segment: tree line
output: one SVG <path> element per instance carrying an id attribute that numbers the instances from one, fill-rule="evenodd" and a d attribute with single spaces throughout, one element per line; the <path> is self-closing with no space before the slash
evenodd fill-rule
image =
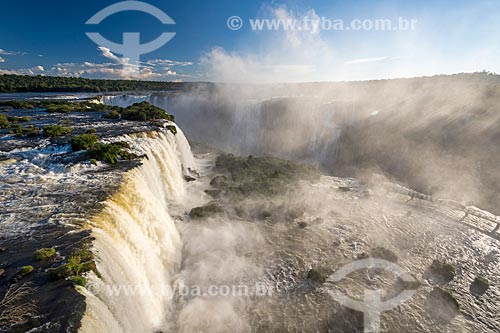
<path id="1" fill-rule="evenodd" d="M 115 80 L 93 79 L 70 77 L 37 76 L 5 74 L 0 76 L 0 93 L 44 92 L 97 92 L 132 91 L 157 91 L 174 90 L 183 89 L 193 83 L 149 81 L 127 80 Z"/>

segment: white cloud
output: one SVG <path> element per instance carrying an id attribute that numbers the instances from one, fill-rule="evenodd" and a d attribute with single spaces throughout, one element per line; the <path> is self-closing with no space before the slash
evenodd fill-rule
<path id="1" fill-rule="evenodd" d="M 395 60 L 400 58 L 396 57 L 383 56 L 383 57 L 363 58 L 356 59 L 350 60 L 345 62 L 345 64 L 350 65 L 364 63 L 381 62 L 379 61 Z"/>
<path id="2" fill-rule="evenodd" d="M 37 75 L 61 76 L 70 77 L 83 77 L 105 79 L 127 79 L 150 80 L 180 80 L 190 78 L 190 75 L 182 73 L 178 68 L 183 68 L 194 64 L 188 61 L 180 61 L 165 59 L 153 59 L 141 64 L 141 66 L 132 78 L 124 66 L 128 65 L 128 58 L 122 58 L 114 54 L 110 49 L 103 47 L 97 47 L 103 56 L 111 60 L 113 62 L 97 63 L 92 62 L 74 63 L 57 63 L 46 69 L 42 66 L 38 66 L 31 68 L 25 68 L 9 70 L 0 70 L 0 74 Z M 5 55 L 12 55 L 15 53 L 0 49 L 0 54 Z M 2 57 L 0 57 L 0 64 L 6 60 Z"/>
<path id="3" fill-rule="evenodd" d="M 0 55 L 8 56 L 19 55 L 24 55 L 28 54 L 26 52 L 12 51 L 7 51 L 3 49 L 0 49 Z"/>
<path id="4" fill-rule="evenodd" d="M 162 65 L 171 67 L 178 66 L 184 67 L 193 65 L 193 62 L 187 62 L 177 61 L 165 59 L 154 59 L 146 62 L 147 65 Z"/>
<path id="5" fill-rule="evenodd" d="M 256 47 L 242 52 L 231 52 L 219 47 L 214 48 L 201 58 L 201 64 L 207 72 L 206 79 L 210 80 L 228 82 L 250 82 L 254 83 L 265 82 L 272 82 L 307 81 L 321 73 L 319 69 L 332 67 L 336 59 L 336 52 L 323 38 L 318 28 L 294 30 L 293 29 L 273 31 L 261 31 L 257 32 L 261 38 L 262 43 Z M 316 21 L 320 19 L 315 10 L 310 10 L 304 13 L 299 13 L 289 10 L 285 6 L 275 7 L 263 7 L 263 17 L 282 21 Z"/>
<path id="6" fill-rule="evenodd" d="M 97 48 L 102 52 L 102 54 L 103 56 L 109 59 L 114 61 L 119 64 L 126 64 L 130 61 L 129 60 L 128 58 L 123 58 L 119 57 L 112 53 L 110 49 L 105 47 L 101 47 L 101 46 Z"/>
<path id="7" fill-rule="evenodd" d="M 6 74 L 25 75 L 40 75 L 44 74 L 44 67 L 40 66 L 37 66 L 32 68 L 28 68 L 9 70 L 1 70 L 0 68 L 0 74 Z"/>

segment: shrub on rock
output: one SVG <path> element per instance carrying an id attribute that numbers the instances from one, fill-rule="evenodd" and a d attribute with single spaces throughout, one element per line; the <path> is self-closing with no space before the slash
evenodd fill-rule
<path id="1" fill-rule="evenodd" d="M 45 137 L 57 137 L 67 135 L 71 133 L 72 132 L 72 128 L 68 127 L 64 127 L 59 125 L 48 125 L 43 128 L 43 133 Z"/>
<path id="2" fill-rule="evenodd" d="M 145 121 L 152 120 L 163 119 L 171 121 L 174 121 L 174 117 L 168 114 L 162 109 L 152 105 L 147 102 L 139 102 L 141 103 L 136 103 L 124 109 L 122 113 L 122 119 L 126 120 L 139 121 Z"/>
<path id="3" fill-rule="evenodd" d="M 118 111 L 114 110 L 113 110 L 106 113 L 102 116 L 102 118 L 109 119 L 120 119 L 120 113 Z"/>
<path id="4" fill-rule="evenodd" d="M 34 270 L 33 266 L 23 266 L 19 271 L 17 274 L 18 279 L 19 278 L 23 278 L 22 277 L 26 276 L 34 271 Z"/>
<path id="5" fill-rule="evenodd" d="M 91 148 L 99 139 L 100 138 L 96 135 L 92 134 L 82 134 L 74 137 L 71 142 L 72 149 L 76 151 L 85 150 Z"/>
<path id="6" fill-rule="evenodd" d="M 313 282 L 319 284 L 323 284 L 325 281 L 326 283 L 326 278 L 319 270 L 315 269 L 311 269 L 309 271 L 308 270 L 307 279 Z"/>
<path id="7" fill-rule="evenodd" d="M 11 126 L 9 121 L 7 117 L 7 116 L 0 114 L 0 129 L 7 129 Z"/>
<path id="8" fill-rule="evenodd" d="M 56 250 L 53 248 L 43 248 L 36 251 L 35 252 L 35 259 L 39 261 L 42 261 L 47 260 L 54 256 L 56 254 Z"/>

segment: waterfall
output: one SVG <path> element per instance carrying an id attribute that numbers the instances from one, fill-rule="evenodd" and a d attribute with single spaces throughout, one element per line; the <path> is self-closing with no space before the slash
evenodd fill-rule
<path id="1" fill-rule="evenodd" d="M 142 165 L 126 173 L 120 190 L 105 202 L 103 211 L 91 220 L 92 235 L 95 239 L 92 250 L 95 255 L 101 279 L 92 273 L 88 278 L 87 289 L 81 291 L 86 295 L 87 308 L 82 323 L 81 332 L 150 332 L 161 329 L 168 329 L 169 315 L 171 308 L 171 287 L 180 264 L 182 244 L 179 233 L 170 214 L 172 206 L 182 201 L 186 190 L 183 175 L 183 169 L 192 168 L 193 159 L 188 143 L 180 129 L 177 134 L 154 132 L 131 135 L 125 138 L 140 152 L 147 155 Z"/>
<path id="2" fill-rule="evenodd" d="M 150 96 L 148 95 L 120 94 L 122 95 L 109 95 L 101 97 L 101 101 L 103 104 L 115 106 L 126 107 L 132 105 L 132 104 L 141 102 L 145 101 L 149 101 Z"/>
<path id="3" fill-rule="evenodd" d="M 139 101 L 146 101 L 171 113 L 176 115 L 176 122 L 184 129 L 191 140 L 207 143 L 225 151 L 243 155 L 270 155 L 282 158 L 308 162 L 330 170 L 333 166 L 337 140 L 341 133 L 340 127 L 352 114 L 349 101 L 334 100 L 325 102 L 325 99 L 310 97 L 277 97 L 260 100 L 251 99 L 243 100 L 231 100 L 225 96 L 190 93 L 169 94 L 168 92 L 151 94 L 146 96 L 126 95 L 103 96 L 103 103 L 125 107 Z"/>

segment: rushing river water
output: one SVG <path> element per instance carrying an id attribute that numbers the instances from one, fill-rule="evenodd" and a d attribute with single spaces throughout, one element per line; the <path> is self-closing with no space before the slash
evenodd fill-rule
<path id="1" fill-rule="evenodd" d="M 87 273 L 87 286 L 76 288 L 85 297 L 80 322 L 66 330 L 86 333 L 101 332 L 356 332 L 365 330 L 363 314 L 343 305 L 334 295 L 338 291 L 361 302 L 367 290 L 382 290 L 383 300 L 392 298 L 403 290 L 416 289 L 416 293 L 399 307 L 381 312 L 380 329 L 385 332 L 498 332 L 500 328 L 500 270 L 499 235 L 486 212 L 464 216 L 464 211 L 480 211 L 473 207 L 432 198 L 393 184 L 375 171 L 366 181 L 328 176 L 292 180 L 271 194 L 234 196 L 218 192 L 220 183 L 252 180 L 250 190 L 267 183 L 267 178 L 253 179 L 228 165 L 217 165 L 221 151 L 197 143 L 192 150 L 181 128 L 185 122 L 189 133 L 222 149 L 245 153 L 269 153 L 326 166 L 328 156 L 336 152 L 338 118 L 322 112 L 325 103 L 311 100 L 295 102 L 292 110 L 281 107 L 281 99 L 263 102 L 249 102 L 237 110 L 226 133 L 219 133 L 196 116 L 179 112 L 177 134 L 143 125 L 103 120 L 90 113 L 74 115 L 84 130 L 94 127 L 106 141 L 127 141 L 136 154 L 144 156 L 140 162 L 113 168 L 100 164 L 94 166 L 72 153 L 68 146 L 41 139 L 27 146 L 3 151 L 0 167 L 2 210 L 0 224 L 3 241 L 24 238 L 26 243 L 37 243 L 40 232 L 62 224 L 67 236 L 84 229 L 90 236 L 99 274 Z M 337 282 L 331 277 L 345 266 L 370 257 L 381 257 L 394 263 L 419 283 L 408 286 L 394 274 L 377 269 L 362 269 Z M 102 97 L 104 103 L 124 106 L 144 99 L 165 107 L 168 103 L 168 93 Z M 453 278 L 444 282 L 429 270 L 434 260 L 450 264 L 456 269 Z M 269 174 L 258 168 L 260 158 L 244 157 L 242 166 L 272 179 L 280 177 L 281 168 Z M 58 331 L 60 318 L 52 318 L 33 326 L 32 332 Z M 191 209 L 216 202 L 216 214 L 196 218 Z M 486 278 L 491 286 L 483 293 L 475 293 L 471 285 L 476 277 Z M 279 123 L 279 115 L 270 114 L 265 105 L 273 105 L 285 119 L 296 119 L 296 123 Z M 294 135 L 305 138 L 301 145 L 281 145 Z M 264 159 L 272 167 L 283 163 L 285 170 L 295 168 L 295 164 Z M 42 289 L 34 298 L 51 295 L 54 289 Z M 300 110 L 313 103 L 310 114 L 302 115 Z M 55 237 L 40 238 L 51 246 Z M 61 252 L 71 245 L 61 243 L 58 248 Z M 448 296 L 440 299 L 435 296 L 440 290 Z M 32 248 L 23 251 L 32 258 Z M 353 121 L 343 113 L 342 121 Z M 345 111 L 343 104 L 332 103 Z M 36 274 L 44 275 L 42 267 Z"/>

